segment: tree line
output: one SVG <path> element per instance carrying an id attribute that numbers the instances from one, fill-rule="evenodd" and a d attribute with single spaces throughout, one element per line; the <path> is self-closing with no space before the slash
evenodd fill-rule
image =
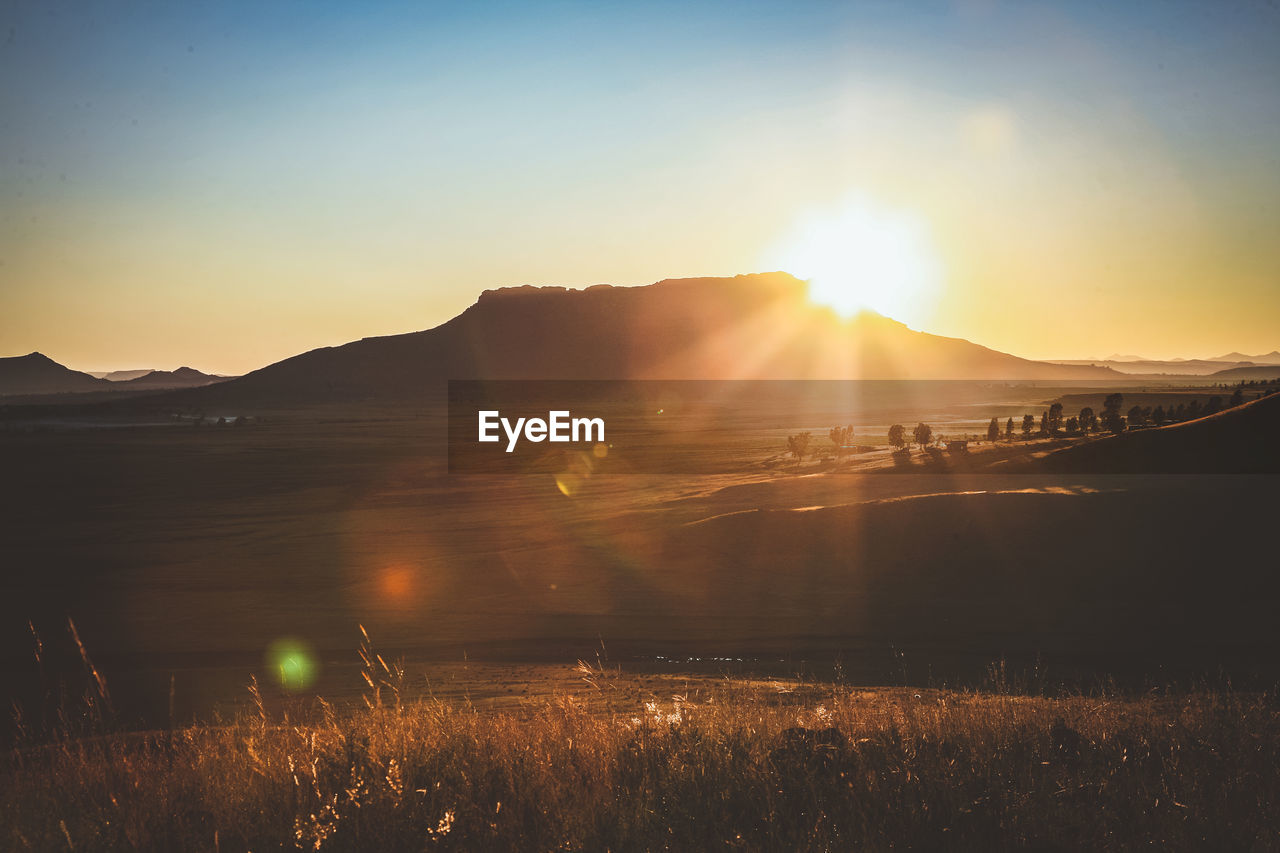
<path id="1" fill-rule="evenodd" d="M 1245 403 L 1244 387 L 1267 383 L 1241 382 L 1224 402 L 1222 395 L 1213 395 L 1202 405 L 1196 397 L 1185 403 L 1150 406 L 1135 405 L 1124 411 L 1123 393 L 1106 395 L 1100 413 L 1086 405 L 1076 414 L 1066 417 L 1063 405 L 1056 401 L 1037 418 L 1029 413 L 1021 417 L 1020 431 L 1023 438 L 1065 435 L 1071 436 L 1104 433 L 1118 434 L 1127 430 L 1161 426 L 1204 417 Z M 934 442 L 934 431 L 931 425 L 921 422 L 913 429 L 909 439 L 906 426 L 894 423 L 888 430 L 888 444 L 899 452 L 909 449 L 909 444 L 918 445 L 922 450 Z M 838 459 L 853 446 L 854 426 L 832 427 L 828 433 Z M 814 449 L 812 432 L 806 431 L 787 437 L 788 452 L 800 461 Z M 985 435 L 988 441 L 1013 440 L 1015 436 L 1015 419 L 1009 416 L 1002 429 L 998 418 L 992 416 Z M 1254 394 L 1255 399 L 1278 392 L 1275 386 Z"/>

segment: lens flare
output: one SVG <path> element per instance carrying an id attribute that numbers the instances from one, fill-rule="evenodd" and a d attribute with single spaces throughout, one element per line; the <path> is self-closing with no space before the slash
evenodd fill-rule
<path id="1" fill-rule="evenodd" d="M 267 652 L 266 664 L 271 677 L 275 678 L 284 689 L 294 691 L 305 689 L 312 684 L 319 670 L 319 664 L 308 644 L 296 638 L 282 638 L 272 643 Z"/>
<path id="2" fill-rule="evenodd" d="M 415 588 L 414 573 L 408 566 L 400 564 L 393 564 L 383 569 L 378 578 L 379 591 L 389 605 L 400 604 L 413 597 Z"/>
<path id="3" fill-rule="evenodd" d="M 577 492 L 581 485 L 583 478 L 571 472 L 561 472 L 555 476 L 555 483 L 560 493 L 567 497 L 571 497 Z"/>
<path id="4" fill-rule="evenodd" d="M 582 489 L 586 482 L 595 472 L 600 461 L 608 456 L 608 446 L 603 443 L 597 443 L 590 452 L 567 454 L 565 458 L 566 468 L 555 475 L 554 480 L 557 488 L 565 497 L 572 497 Z"/>

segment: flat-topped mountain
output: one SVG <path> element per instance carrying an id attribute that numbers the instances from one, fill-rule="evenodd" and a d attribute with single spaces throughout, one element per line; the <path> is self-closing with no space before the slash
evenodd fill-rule
<path id="1" fill-rule="evenodd" d="M 101 372 L 91 371 L 92 375 L 115 382 L 121 382 L 139 378 L 147 375 L 156 372 L 152 367 L 147 369 L 141 369 L 121 370 L 106 372 Z"/>
<path id="2" fill-rule="evenodd" d="M 672 279 L 641 287 L 595 286 L 580 290 L 557 287 L 514 287 L 484 292 L 474 305 L 450 321 L 426 331 L 363 340 L 304 353 L 195 394 L 191 401 L 288 401 L 417 397 L 437 392 L 446 379 L 827 379 L 1110 380 L 1122 377 L 1107 368 L 1051 364 L 1019 358 L 963 340 L 923 333 L 871 312 L 847 320 L 808 301 L 807 284 L 781 272 L 723 278 Z"/>

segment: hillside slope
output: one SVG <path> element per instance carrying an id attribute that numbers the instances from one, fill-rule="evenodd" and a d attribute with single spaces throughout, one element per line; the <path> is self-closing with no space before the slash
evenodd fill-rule
<path id="1" fill-rule="evenodd" d="M 54 394 L 107 390 L 116 387 L 114 383 L 65 367 L 37 351 L 24 356 L 0 358 L 0 396 L 19 395 Z"/>
<path id="2" fill-rule="evenodd" d="M 1266 365 L 1255 365 L 1251 366 L 1238 366 L 1224 369 L 1210 374 L 1209 378 L 1221 381 L 1274 380 L 1280 378 L 1280 366 Z"/>
<path id="3" fill-rule="evenodd" d="M 1166 427 L 1128 432 L 1060 450 L 1045 457 L 1036 467 L 1047 472 L 1079 473 L 1092 472 L 1119 473 L 1280 473 L 1280 452 L 1274 439 L 1280 432 L 1280 394 L 1275 394 L 1210 416 Z"/>

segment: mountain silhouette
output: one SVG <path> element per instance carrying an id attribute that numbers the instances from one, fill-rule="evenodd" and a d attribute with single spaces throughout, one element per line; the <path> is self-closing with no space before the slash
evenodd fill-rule
<path id="1" fill-rule="evenodd" d="M 0 396 L 67 393 L 111 390 L 117 384 L 65 367 L 37 351 L 24 356 L 0 358 Z"/>
<path id="2" fill-rule="evenodd" d="M 1280 365 L 1250 364 L 1245 363 L 1209 374 L 1208 378 L 1217 381 L 1273 380 L 1280 378 Z"/>
<path id="3" fill-rule="evenodd" d="M 37 397 L 47 395 L 80 394 L 118 395 L 128 393 L 149 392 L 198 387 L 225 381 L 226 377 L 209 375 L 189 367 L 181 367 L 173 371 L 150 370 L 144 371 L 120 371 L 113 375 L 123 375 L 131 377 L 113 380 L 70 369 L 35 351 L 27 356 L 0 358 L 0 397 Z"/>
<path id="4" fill-rule="evenodd" d="M 1280 364 L 1280 351 L 1256 355 L 1247 355 L 1240 352 L 1232 352 L 1207 360 L 1217 362 L 1244 363 L 1264 365 L 1275 365 Z"/>
<path id="5" fill-rule="evenodd" d="M 151 373 L 156 372 L 154 368 L 144 369 L 121 370 L 106 372 L 90 372 L 95 376 L 115 382 L 127 381 L 145 376 Z"/>
<path id="6" fill-rule="evenodd" d="M 197 387 L 225 381 L 225 377 L 212 375 L 184 366 L 173 371 L 153 370 L 131 379 L 114 381 L 117 389 L 124 390 L 151 389 L 164 389 Z"/>
<path id="7" fill-rule="evenodd" d="M 900 322 L 868 312 L 847 320 L 808 301 L 807 284 L 785 273 L 765 273 L 723 278 L 672 279 L 641 287 L 592 286 L 582 290 L 527 286 L 485 291 L 475 304 L 450 321 L 427 331 L 364 339 L 341 346 L 308 351 L 217 386 L 183 394 L 191 403 L 256 403 L 423 397 L 438 392 L 446 379 L 836 379 L 1107 380 L 1122 376 L 1107 368 L 1050 364 L 1019 358 L 963 340 L 913 331 Z"/>
<path id="8" fill-rule="evenodd" d="M 1144 377 L 1157 378 L 1169 376 L 1208 376 L 1230 368 L 1241 367 L 1251 367 L 1266 362 L 1242 361 L 1227 361 L 1199 359 L 1169 359 L 1167 360 L 1117 361 L 1107 360 L 1055 360 L 1055 363 L 1075 365 L 1094 365 L 1114 369 L 1117 373 L 1127 377 Z"/>

